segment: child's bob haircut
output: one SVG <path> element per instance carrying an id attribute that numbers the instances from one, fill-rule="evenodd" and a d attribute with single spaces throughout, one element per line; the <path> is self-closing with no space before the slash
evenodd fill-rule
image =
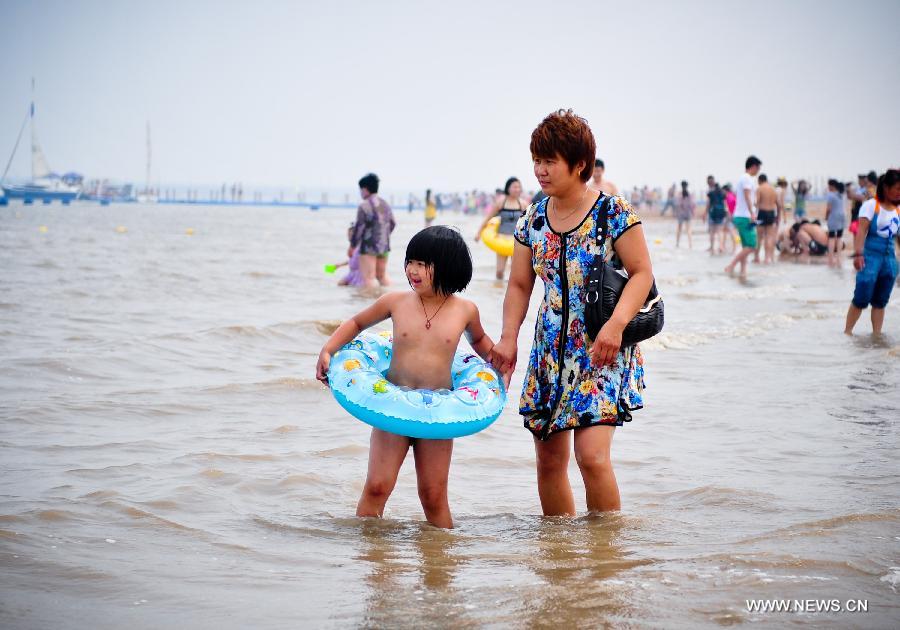
<path id="1" fill-rule="evenodd" d="M 458 231 L 445 226 L 430 226 L 414 235 L 407 246 L 404 266 L 412 260 L 420 261 L 433 268 L 432 286 L 435 292 L 444 295 L 462 292 L 472 279 L 473 267 L 469 248 Z"/>

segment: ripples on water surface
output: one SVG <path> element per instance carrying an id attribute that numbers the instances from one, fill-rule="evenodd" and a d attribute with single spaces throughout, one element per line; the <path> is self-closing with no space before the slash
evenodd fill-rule
<path id="1" fill-rule="evenodd" d="M 456 443 L 449 490 L 458 529 L 443 532 L 422 523 L 412 463 L 407 461 L 383 521 L 352 518 L 365 471 L 368 429 L 344 413 L 312 377 L 317 350 L 341 319 L 364 307 L 368 297 L 335 286 L 321 266 L 340 259 L 351 212 L 132 206 L 0 207 L 0 626 L 14 628 L 124 628 L 600 626 L 687 628 L 742 624 L 891 628 L 900 625 L 900 499 L 897 420 L 900 415 L 900 313 L 890 305 L 884 339 L 840 334 L 854 276 L 815 265 L 752 266 L 749 283 L 724 277 L 724 259 L 672 248 L 672 224 L 647 224 L 656 275 L 667 301 L 667 330 L 646 345 L 648 406 L 616 434 L 613 453 L 624 502 L 622 513 L 565 520 L 540 518 L 534 480 L 533 447 L 514 410 L 522 373 L 513 380 L 512 402 L 495 426 Z M 748 613 L 745 599 L 868 599 L 868 614 Z M 492 280 L 493 254 L 472 243 L 477 274 L 467 294 L 479 304 L 488 332 L 498 333 L 503 287 Z M 402 281 L 402 252 L 420 217 L 401 214 L 390 271 Z M 478 223 L 470 218 L 450 217 L 468 237 Z M 527 354 L 534 307 L 519 344 Z M 577 493 L 582 488 L 574 462 L 571 474 Z"/>

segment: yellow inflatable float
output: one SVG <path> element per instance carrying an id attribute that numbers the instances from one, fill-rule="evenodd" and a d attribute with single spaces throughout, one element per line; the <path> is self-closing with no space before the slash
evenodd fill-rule
<path id="1" fill-rule="evenodd" d="M 510 257 L 513 255 L 514 245 L 514 238 L 510 235 L 502 235 L 498 234 L 498 230 L 500 222 L 500 218 L 496 217 L 490 220 L 480 235 L 481 239 L 488 248 L 503 256 Z"/>

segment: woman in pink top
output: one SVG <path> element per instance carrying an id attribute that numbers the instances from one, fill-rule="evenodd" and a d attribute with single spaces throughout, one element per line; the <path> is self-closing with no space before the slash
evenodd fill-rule
<path id="1" fill-rule="evenodd" d="M 729 252 L 733 253 L 735 249 L 735 238 L 736 236 L 733 224 L 733 217 L 738 199 L 732 189 L 731 184 L 726 184 L 722 187 L 725 193 L 725 200 L 727 211 L 721 232 L 722 236 L 722 240 L 720 249 L 724 251 L 726 242 L 730 244 Z"/>

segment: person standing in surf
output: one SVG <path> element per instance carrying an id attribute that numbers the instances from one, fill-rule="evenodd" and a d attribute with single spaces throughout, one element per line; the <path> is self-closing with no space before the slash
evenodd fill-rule
<path id="1" fill-rule="evenodd" d="M 595 161 L 595 139 L 586 121 L 569 110 L 559 110 L 547 116 L 532 133 L 530 148 L 536 177 L 547 198 L 530 206 L 517 225 L 515 250 L 504 303 L 501 339 L 491 351 L 491 362 L 508 377 L 516 366 L 519 331 L 527 313 L 535 281 L 540 276 L 544 285 L 544 297 L 537 316 L 534 338 L 518 408 L 533 439 L 536 455 L 538 492 L 544 515 L 575 515 L 575 503 L 567 472 L 574 437 L 574 452 L 585 487 L 587 509 L 591 512 L 618 510 L 622 504 L 610 457 L 614 428 L 632 420 L 631 412 L 643 406 L 644 366 L 639 345 L 622 347 L 622 331 L 642 306 L 652 284 L 652 266 L 641 223 L 629 202 L 619 196 L 610 196 L 588 186 Z M 615 252 L 631 277 L 609 321 L 590 340 L 585 331 L 585 286 L 595 255 L 606 256 Z M 597 237 L 601 220 L 608 224 L 608 239 L 598 246 Z"/>

